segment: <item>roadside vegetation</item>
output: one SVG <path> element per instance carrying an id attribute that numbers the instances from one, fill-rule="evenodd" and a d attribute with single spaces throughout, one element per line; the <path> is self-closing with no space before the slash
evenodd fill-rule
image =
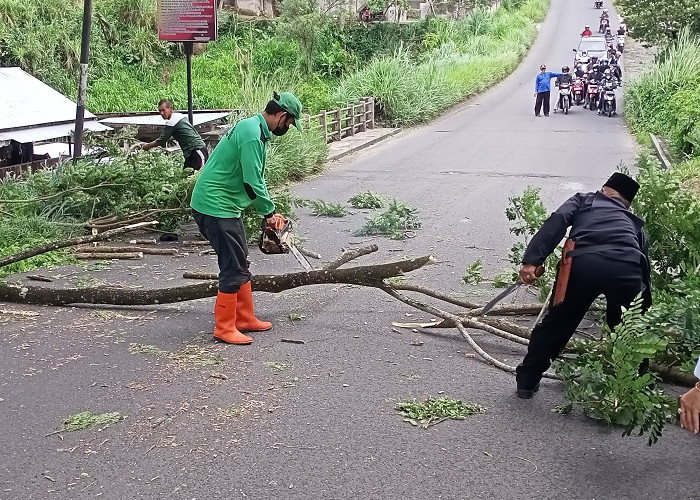
<path id="1" fill-rule="evenodd" d="M 236 108 L 235 121 L 261 111 L 274 90 L 292 90 L 301 98 L 307 112 L 329 109 L 367 95 L 376 97 L 378 119 L 396 125 L 414 124 L 430 119 L 449 106 L 492 85 L 515 68 L 535 38 L 535 23 L 543 19 L 548 0 L 507 0 L 494 13 L 478 6 L 463 20 L 428 19 L 404 25 L 382 22 L 367 25 L 320 15 L 316 0 L 285 0 L 279 19 L 247 21 L 225 12 L 219 18 L 220 39 L 192 59 L 195 108 Z M 141 211 L 156 210 L 161 230 L 173 229 L 188 218 L 189 194 L 196 178 L 181 170 L 181 156 L 132 151 L 133 137 L 126 133 L 102 143 L 112 160 L 94 165 L 92 160 L 61 164 L 58 168 L 0 182 L 0 255 L 8 255 L 28 247 L 85 232 L 88 221 L 109 217 L 125 218 Z M 154 109 L 160 97 L 169 97 L 180 109 L 186 106 L 185 64 L 180 45 L 157 41 L 157 0 L 95 0 L 87 107 L 94 112 Z M 59 0 L 0 0 L 0 65 L 18 65 L 71 98 L 75 97 L 79 57 L 82 3 Z M 267 179 L 280 212 L 291 213 L 293 203 L 284 186 L 319 172 L 327 155 L 327 144 L 316 129 L 274 138 L 268 151 Z M 375 216 L 364 229 L 365 234 L 387 234 L 397 239 L 419 226 L 412 209 L 394 201 L 386 213 Z M 70 261 L 68 254 L 59 250 L 2 268 L 2 275 Z M 259 232 L 259 218 L 250 210 L 245 214 L 246 228 L 251 239 Z M 344 208 L 319 203 L 313 208 L 318 215 L 341 216 Z M 384 200 L 356 200 L 356 204 L 378 209 Z"/>

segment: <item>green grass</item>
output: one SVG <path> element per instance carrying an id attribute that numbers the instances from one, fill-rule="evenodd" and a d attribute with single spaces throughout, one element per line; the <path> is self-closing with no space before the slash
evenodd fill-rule
<path id="1" fill-rule="evenodd" d="M 354 208 L 361 209 L 371 209 L 382 208 L 385 204 L 384 198 L 377 194 L 371 191 L 365 191 L 367 192 L 358 193 L 352 196 L 348 201 Z"/>
<path id="2" fill-rule="evenodd" d="M 392 239 L 403 239 L 407 237 L 408 232 L 421 228 L 421 223 L 418 217 L 417 210 L 394 198 L 386 210 L 367 219 L 366 223 L 358 230 L 353 234 L 356 236 L 364 236 L 381 235 L 390 237 Z"/>

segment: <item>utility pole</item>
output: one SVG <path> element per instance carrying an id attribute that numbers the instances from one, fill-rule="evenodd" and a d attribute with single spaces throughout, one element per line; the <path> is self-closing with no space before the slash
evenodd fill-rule
<path id="1" fill-rule="evenodd" d="M 192 79 L 192 66 L 191 62 L 193 51 L 193 41 L 185 41 L 184 45 L 186 57 L 186 70 L 187 80 L 188 102 L 188 118 L 191 125 L 194 125 L 193 120 L 193 102 Z"/>
<path id="2" fill-rule="evenodd" d="M 78 158 L 82 155 L 84 120 L 88 70 L 88 66 L 92 15 L 92 0 L 84 0 L 84 7 L 82 27 L 80 63 L 80 72 L 78 88 L 78 97 L 76 109 L 76 113 L 73 156 L 74 160 Z"/>

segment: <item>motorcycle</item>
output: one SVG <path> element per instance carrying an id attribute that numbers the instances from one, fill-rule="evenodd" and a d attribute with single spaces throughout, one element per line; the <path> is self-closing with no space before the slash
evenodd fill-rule
<path id="1" fill-rule="evenodd" d="M 608 80 L 604 85 L 601 91 L 601 100 L 598 112 L 598 114 L 607 114 L 608 117 L 611 117 L 614 112 L 615 114 L 616 104 L 616 99 L 614 87 L 614 82 Z"/>
<path id="2" fill-rule="evenodd" d="M 618 35 L 617 38 L 617 50 L 621 52 L 624 52 L 625 40 L 625 35 Z"/>
<path id="3" fill-rule="evenodd" d="M 609 19 L 607 18 L 601 18 L 600 23 L 599 29 L 599 33 L 605 33 L 605 31 L 609 26 Z"/>
<path id="4" fill-rule="evenodd" d="M 561 83 L 559 86 L 559 97 L 557 105 L 554 110 L 555 112 L 559 109 L 563 110 L 564 114 L 568 116 L 568 112 L 571 105 L 571 84 L 567 83 Z"/>
<path id="5" fill-rule="evenodd" d="M 587 96 L 586 102 L 584 105 L 584 109 L 587 108 L 594 111 L 597 107 L 598 99 L 598 92 L 599 86 L 598 82 L 593 81 L 588 83 Z"/>
<path id="6" fill-rule="evenodd" d="M 576 78 L 573 83 L 572 88 L 572 94 L 575 105 L 580 105 L 584 102 L 585 98 L 584 93 L 584 81 L 580 78 Z"/>
<path id="7" fill-rule="evenodd" d="M 603 6 L 603 1 L 601 0 L 595 0 L 594 5 L 596 9 L 601 9 Z"/>

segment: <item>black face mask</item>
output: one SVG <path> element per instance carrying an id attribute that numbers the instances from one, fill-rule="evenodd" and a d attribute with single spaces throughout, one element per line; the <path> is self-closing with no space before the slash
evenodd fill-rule
<path id="1" fill-rule="evenodd" d="M 284 118 L 283 125 L 279 125 L 274 129 L 270 132 L 276 136 L 282 136 L 287 133 L 289 129 L 289 125 L 286 124 L 287 116 L 285 113 Z"/>

